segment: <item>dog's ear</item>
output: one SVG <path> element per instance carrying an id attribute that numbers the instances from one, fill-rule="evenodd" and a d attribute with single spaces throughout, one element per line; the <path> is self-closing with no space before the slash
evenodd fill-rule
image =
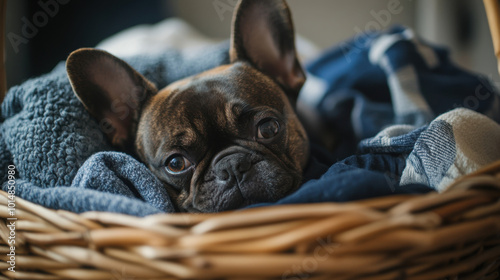
<path id="1" fill-rule="evenodd" d="M 85 48 L 74 51 L 68 58 L 66 64 L 67 73 L 73 90 L 90 114 L 98 120 L 101 128 L 107 136 L 112 145 L 124 151 L 133 151 L 133 144 L 138 120 L 142 107 L 148 98 L 157 92 L 156 87 L 124 61 L 102 50 Z"/>
<path id="2" fill-rule="evenodd" d="M 249 62 L 256 68 L 272 78 L 285 89 L 292 101 L 295 101 L 300 90 L 305 80 L 305 76 L 302 68 L 298 60 L 295 47 L 294 29 L 289 9 L 284 0 L 241 0 L 237 6 L 233 17 L 231 39 L 230 57 L 232 62 L 239 61 L 245 61 Z"/>

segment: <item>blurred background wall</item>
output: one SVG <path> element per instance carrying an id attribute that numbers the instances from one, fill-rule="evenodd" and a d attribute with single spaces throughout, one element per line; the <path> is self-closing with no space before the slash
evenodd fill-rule
<path id="1" fill-rule="evenodd" d="M 139 24 L 151 24 L 172 16 L 183 18 L 201 32 L 212 37 L 223 39 L 229 36 L 232 10 L 237 0 L 105 0 L 8 0 L 7 25 L 7 35 L 11 34 L 11 38 L 7 38 L 7 68 L 8 82 L 10 86 L 20 83 L 29 77 L 47 72 L 76 48 L 94 46 L 103 39 L 125 28 Z M 482 73 L 495 81 L 500 81 L 494 56 L 485 13 L 482 1 L 468 0 L 288 0 L 297 32 L 302 36 L 312 41 L 320 49 L 325 49 L 368 29 L 384 29 L 395 24 L 401 24 L 414 28 L 417 34 L 429 42 L 449 47 L 455 62 L 463 67 L 473 71 Z M 31 30 L 32 39 L 22 35 L 24 30 L 29 33 L 27 21 L 31 23 L 37 31 Z M 58 9 L 55 13 L 54 3 L 58 4 Z M 18 35 L 22 38 L 17 39 L 12 34 Z"/>
<path id="2" fill-rule="evenodd" d="M 16 85 L 30 77 L 36 76 L 48 72 L 59 62 L 65 59 L 71 51 L 81 47 L 92 47 L 105 38 L 128 27 L 140 24 L 152 24 L 172 15 L 168 1 L 162 0 L 150 0 L 146 1 L 128 0 L 7 0 L 6 31 L 6 50 L 7 80 L 8 86 Z"/>

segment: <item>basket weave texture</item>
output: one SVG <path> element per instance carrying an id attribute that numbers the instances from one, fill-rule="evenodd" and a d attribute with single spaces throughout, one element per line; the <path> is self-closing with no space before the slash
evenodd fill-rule
<path id="1" fill-rule="evenodd" d="M 458 180 L 443 193 L 386 197 L 347 203 L 330 203 L 265 207 L 214 214 L 162 214 L 140 218 L 113 213 L 93 212 L 78 214 L 65 211 L 48 209 L 17 198 L 15 216 L 15 272 L 7 271 L 10 248 L 7 243 L 11 230 L 7 227 L 9 215 L 7 194 L 3 191 L 0 196 L 0 244 L 2 279 L 261 279 L 500 279 L 500 161 L 486 168 Z"/>

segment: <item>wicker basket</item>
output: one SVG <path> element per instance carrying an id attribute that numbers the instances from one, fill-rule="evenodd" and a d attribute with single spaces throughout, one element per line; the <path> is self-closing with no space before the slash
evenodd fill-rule
<path id="1" fill-rule="evenodd" d="M 11 232 L 6 226 L 9 217 L 7 194 L 0 195 L 0 214 L 3 221 L 0 225 L 2 268 L 4 275 L 16 279 L 265 279 L 457 279 L 498 279 L 500 260 L 500 161 L 487 168 L 458 180 L 445 193 L 410 196 L 394 196 L 341 204 L 332 203 L 268 207 L 214 214 L 162 214 L 140 218 L 113 213 L 89 212 L 78 215 L 70 212 L 50 210 L 21 199 L 16 200 L 16 230 Z M 5 262 L 10 250 L 6 243 L 10 232 L 16 237 L 16 272 L 7 271 L 9 264 Z"/>
<path id="2" fill-rule="evenodd" d="M 444 279 L 500 279 L 500 161 L 486 168 L 458 180 L 443 193 L 411 196 L 394 196 L 341 204 L 331 203 L 267 207 L 213 214 L 164 214 L 140 218 L 113 213 L 91 212 L 80 214 L 48 209 L 18 198 L 15 201 L 15 221 L 10 214 L 8 195 L 0 191 L 0 259 L 1 279 L 194 279 Z M 500 20 L 497 0 L 484 0 L 488 14 L 496 54 L 500 57 Z M 12 249 L 8 243 L 10 236 L 15 237 L 15 273 L 9 270 Z M 5 92 L 5 70 L 0 66 L 0 102 Z M 5 0 L 0 0 L 0 15 L 5 13 Z M 0 59 L 3 52 L 3 36 L 0 36 Z M 4 29 L 0 20 L 0 35 Z M 15 223 L 15 228 L 7 226 Z"/>

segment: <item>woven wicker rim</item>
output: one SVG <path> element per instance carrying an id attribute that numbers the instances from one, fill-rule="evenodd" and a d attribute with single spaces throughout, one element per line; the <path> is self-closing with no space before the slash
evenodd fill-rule
<path id="1" fill-rule="evenodd" d="M 61 210 L 51 210 L 18 198 L 16 204 L 16 254 L 18 262 L 15 273 L 7 271 L 3 272 L 7 277 L 19 279 L 128 279 L 238 279 L 242 278 L 293 279 L 307 275 L 307 279 L 368 279 L 388 279 L 403 275 L 409 279 L 438 279 L 443 277 L 460 275 L 467 280 L 482 276 L 497 278 L 500 255 L 500 162 L 458 180 L 444 193 L 439 194 L 392 196 L 347 203 L 329 203 L 267 207 L 213 214 L 161 214 L 141 218 L 114 213 L 92 212 L 77 214 Z M 0 198 L 0 215 L 4 222 L 0 224 L 1 249 L 4 259 L 9 250 L 6 245 L 9 230 L 6 226 L 8 215 L 6 192 L 2 192 Z M 7 269 L 9 264 L 1 263 L 2 269 Z"/>

